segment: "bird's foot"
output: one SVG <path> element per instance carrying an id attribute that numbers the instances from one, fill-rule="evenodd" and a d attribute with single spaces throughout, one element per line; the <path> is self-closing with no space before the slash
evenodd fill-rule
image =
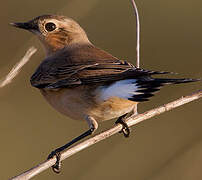
<path id="1" fill-rule="evenodd" d="M 56 150 L 52 151 L 49 155 L 47 159 L 50 159 L 54 157 L 55 155 L 56 157 L 56 163 L 52 166 L 52 170 L 56 173 L 57 173 L 57 174 L 61 172 L 61 164 L 60 157 L 61 159 L 61 154 L 58 150 L 57 152 L 57 148 Z"/>
<path id="2" fill-rule="evenodd" d="M 124 119 L 126 115 L 122 115 L 124 116 L 119 117 L 115 123 L 118 124 L 118 123 L 122 125 L 123 127 L 121 131 L 119 132 L 122 133 L 123 133 L 124 137 L 129 137 L 130 133 L 130 130 L 127 124 L 124 120 Z"/>

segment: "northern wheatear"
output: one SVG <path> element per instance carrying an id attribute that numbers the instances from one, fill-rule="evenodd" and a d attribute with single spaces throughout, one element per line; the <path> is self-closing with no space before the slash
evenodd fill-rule
<path id="1" fill-rule="evenodd" d="M 123 124 L 125 137 L 129 135 L 129 129 L 122 119 L 124 116 L 132 111 L 138 102 L 146 101 L 152 96 L 154 92 L 159 90 L 160 87 L 166 84 L 177 84 L 198 81 L 194 79 L 173 79 L 153 78 L 152 75 L 165 74 L 169 72 L 157 71 L 150 71 L 137 68 L 126 61 L 122 61 L 108 53 L 94 46 L 89 40 L 85 32 L 78 23 L 71 19 L 63 16 L 53 15 L 43 15 L 24 23 L 11 23 L 16 27 L 28 30 L 35 34 L 41 41 L 45 48 L 46 53 L 46 57 L 41 63 L 31 78 L 31 85 L 39 89 L 45 98 L 56 110 L 73 119 L 80 120 L 86 120 L 90 129 L 68 143 L 52 152 L 49 156 L 50 158 L 56 155 L 57 159 L 57 163 L 52 167 L 57 173 L 59 169 L 60 152 L 79 140 L 93 133 L 98 127 L 98 122 L 109 120 L 115 118 L 119 118 L 118 122 Z"/>

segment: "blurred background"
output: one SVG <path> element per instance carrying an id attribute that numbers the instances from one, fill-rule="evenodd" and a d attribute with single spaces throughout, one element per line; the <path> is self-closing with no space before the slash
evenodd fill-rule
<path id="1" fill-rule="evenodd" d="M 9 71 L 20 59 L 31 45 L 37 46 L 38 51 L 24 67 L 13 83 L 0 90 L 0 101 L 1 117 L 0 134 L 1 150 L 0 179 L 7 179 L 24 171 L 45 160 L 49 153 L 57 147 L 62 145 L 87 129 L 87 123 L 72 120 L 58 113 L 47 104 L 37 89 L 30 86 L 29 78 L 44 57 L 44 52 L 39 41 L 30 33 L 10 26 L 8 22 L 24 21 L 29 20 L 36 16 L 44 14 L 61 14 L 77 20 L 86 31 L 91 41 L 97 46 L 120 58 L 135 63 L 136 52 L 135 21 L 132 7 L 129 0 L 62 0 L 58 1 L 54 0 L 33 1 L 21 0 L 16 1 L 8 0 L 1 3 L 0 17 L 1 21 L 0 47 L 1 51 L 0 76 L 4 77 Z M 202 163 L 202 101 L 201 99 L 141 123 L 132 128 L 131 138 L 125 139 L 122 135 L 118 134 L 78 153 L 63 162 L 61 175 L 54 174 L 50 169 L 33 178 L 39 180 L 53 180 L 57 179 L 66 180 L 106 179 L 167 180 L 193 180 L 202 179 L 201 167 Z M 185 0 L 136 0 L 139 9 L 141 22 L 141 67 L 146 69 L 171 71 L 180 73 L 176 77 L 202 78 L 202 1 L 196 0 L 189 1 Z M 150 102 L 142 103 L 139 107 L 139 112 L 143 112 L 181 97 L 201 88 L 202 82 L 189 84 L 164 87 Z M 97 133 L 111 127 L 115 121 L 101 123 Z"/>

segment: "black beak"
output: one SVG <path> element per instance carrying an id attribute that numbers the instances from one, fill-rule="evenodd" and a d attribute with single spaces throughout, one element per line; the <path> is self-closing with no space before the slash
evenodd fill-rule
<path id="1" fill-rule="evenodd" d="M 9 24 L 15 27 L 27 30 L 32 31 L 37 31 L 38 29 L 38 24 L 33 21 L 31 21 L 22 23 L 21 22 L 19 23 L 11 23 Z"/>
<path id="2" fill-rule="evenodd" d="M 10 23 L 10 25 L 11 25 L 18 28 L 29 30 L 31 29 L 31 27 L 29 23 Z"/>

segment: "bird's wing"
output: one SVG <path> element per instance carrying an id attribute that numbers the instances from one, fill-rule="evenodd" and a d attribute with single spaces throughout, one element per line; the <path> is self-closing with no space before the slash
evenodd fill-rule
<path id="1" fill-rule="evenodd" d="M 74 51 L 70 53 L 64 52 L 66 53 L 61 52 L 61 54 L 56 54 L 44 60 L 40 65 L 30 79 L 32 86 L 39 88 L 43 88 L 52 90 L 69 87 L 73 87 L 83 85 L 98 85 L 98 90 L 100 87 L 100 96 L 101 100 L 105 100 L 111 96 L 115 96 L 126 99 L 138 102 L 143 101 L 147 101 L 154 93 L 160 89 L 160 87 L 166 84 L 174 84 L 198 81 L 194 79 L 164 79 L 152 78 L 151 75 L 158 74 L 165 74 L 170 72 L 158 71 L 150 71 L 134 67 L 133 65 L 125 61 L 121 61 L 107 53 L 97 48 L 88 46 Z"/>
<path id="2" fill-rule="evenodd" d="M 132 78 L 141 78 L 139 77 L 149 76 L 153 74 L 161 74 L 166 72 L 149 71 L 137 68 L 128 62 L 115 59 L 113 60 L 101 60 L 103 61 L 95 60 L 90 60 L 83 62 L 78 62 L 74 64 L 64 59 L 53 58 L 49 59 L 49 58 L 44 61 L 40 65 L 32 76 L 30 81 L 31 81 L 32 86 L 39 88 L 55 89 L 74 86 L 100 83 L 109 84 L 115 81 Z"/>

